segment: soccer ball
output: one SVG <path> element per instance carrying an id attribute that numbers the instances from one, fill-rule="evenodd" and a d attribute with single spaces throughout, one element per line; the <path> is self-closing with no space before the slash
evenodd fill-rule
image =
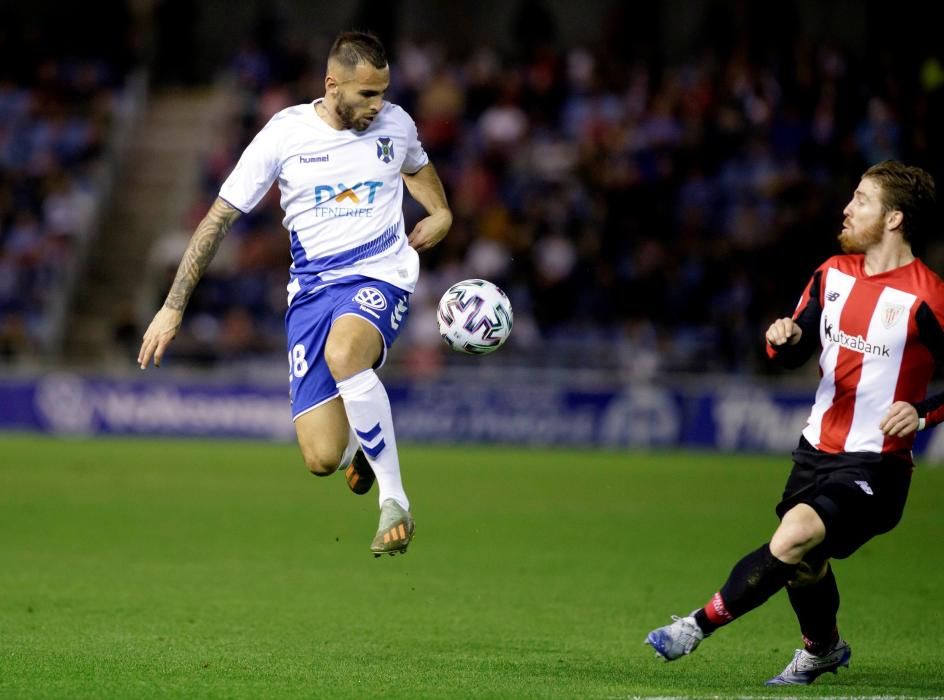
<path id="1" fill-rule="evenodd" d="M 488 354 L 499 348 L 507 339 L 511 332 L 513 324 L 513 313 L 509 299 L 502 290 L 492 283 L 481 279 L 467 279 L 452 285 L 445 293 L 438 304 L 437 317 L 440 334 L 446 343 L 454 350 L 469 354 Z"/>

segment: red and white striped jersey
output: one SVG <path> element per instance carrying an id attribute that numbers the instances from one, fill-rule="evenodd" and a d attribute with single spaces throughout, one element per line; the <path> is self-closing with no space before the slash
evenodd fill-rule
<path id="1" fill-rule="evenodd" d="M 826 453 L 872 452 L 883 453 L 910 450 L 915 434 L 902 438 L 885 436 L 878 426 L 894 401 L 914 403 L 928 426 L 944 420 L 944 402 L 938 396 L 922 405 L 937 361 L 944 361 L 944 282 L 919 260 L 880 274 L 866 275 L 863 254 L 833 256 L 818 268 L 806 288 L 793 317 L 804 331 L 799 344 L 775 348 L 767 344 L 770 357 L 780 356 L 788 366 L 798 366 L 814 351 L 817 334 L 822 348 L 819 361 L 821 379 L 803 437 L 815 448 Z"/>

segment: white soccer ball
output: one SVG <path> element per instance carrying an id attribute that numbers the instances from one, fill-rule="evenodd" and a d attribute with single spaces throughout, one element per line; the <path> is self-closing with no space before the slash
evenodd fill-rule
<path id="1" fill-rule="evenodd" d="M 489 281 L 478 279 L 468 279 L 454 284 L 445 292 L 438 305 L 437 317 L 440 334 L 446 343 L 454 350 L 469 354 L 488 354 L 499 348 L 509 337 L 513 324 L 513 313 L 509 299 L 501 289 Z"/>

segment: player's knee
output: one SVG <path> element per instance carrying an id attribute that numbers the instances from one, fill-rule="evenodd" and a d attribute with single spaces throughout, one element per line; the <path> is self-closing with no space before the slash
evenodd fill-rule
<path id="1" fill-rule="evenodd" d="M 771 553 L 779 559 L 788 563 L 797 563 L 814 547 L 823 541 L 825 537 L 825 526 L 817 513 L 808 505 L 800 504 L 786 514 L 771 540 L 770 547 Z"/>
<path id="2" fill-rule="evenodd" d="M 793 524 L 786 526 L 780 526 L 771 542 L 771 550 L 777 555 L 776 549 L 784 550 L 785 549 L 796 550 L 800 556 L 804 555 L 823 540 L 823 533 L 815 526 L 803 524 Z"/>
<path id="3" fill-rule="evenodd" d="M 325 345 L 325 360 L 333 378 L 337 381 L 343 380 L 365 369 L 363 362 L 359 360 L 355 345 L 347 339 L 332 339 Z"/>
<path id="4" fill-rule="evenodd" d="M 351 320 L 347 317 L 341 317 L 329 334 L 325 345 L 324 354 L 326 363 L 335 381 L 341 381 L 370 368 L 379 360 L 383 351 L 383 340 L 379 332 L 360 319 Z"/>
<path id="5" fill-rule="evenodd" d="M 328 476 L 334 473 L 339 467 L 340 456 L 335 454 L 329 454 L 313 450 L 303 450 L 302 452 L 305 465 L 314 476 Z"/>
<path id="6" fill-rule="evenodd" d="M 336 462 L 333 464 L 319 460 L 316 458 L 306 458 L 305 463 L 311 474 L 321 477 L 329 476 L 337 470 L 338 466 Z"/>
<path id="7" fill-rule="evenodd" d="M 822 560 L 810 561 L 805 559 L 798 564 L 793 577 L 787 584 L 792 588 L 803 588 L 814 584 L 822 580 L 826 573 L 828 565 L 828 560 Z"/>

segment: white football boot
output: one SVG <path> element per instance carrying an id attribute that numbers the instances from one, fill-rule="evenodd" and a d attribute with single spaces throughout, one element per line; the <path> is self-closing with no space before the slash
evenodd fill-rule
<path id="1" fill-rule="evenodd" d="M 851 648 L 846 642 L 840 639 L 826 655 L 816 656 L 805 650 L 796 650 L 794 657 L 784 670 L 777 676 L 766 681 L 765 685 L 771 686 L 784 685 L 809 685 L 825 672 L 837 673 L 839 667 L 848 667 L 852 653 Z"/>
<path id="2" fill-rule="evenodd" d="M 667 661 L 671 661 L 691 653 L 706 636 L 697 624 L 693 614 L 685 617 L 672 616 L 673 623 L 669 625 L 655 629 L 647 635 L 645 643 L 651 645 L 655 652 Z"/>

